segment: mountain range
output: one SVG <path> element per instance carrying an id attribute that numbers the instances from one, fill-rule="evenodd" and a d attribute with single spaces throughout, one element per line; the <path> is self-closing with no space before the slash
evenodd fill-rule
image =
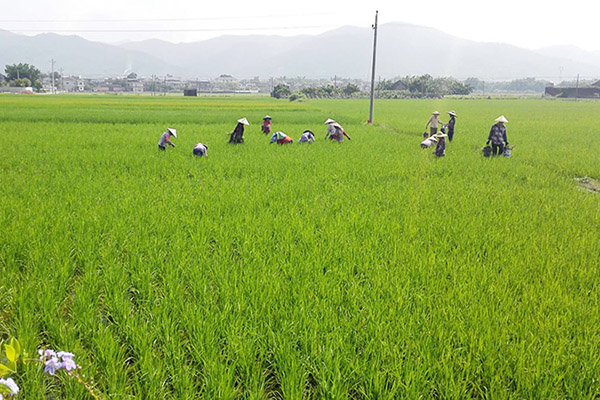
<path id="1" fill-rule="evenodd" d="M 367 79 L 370 75 L 373 39 L 372 28 L 343 27 L 317 35 L 304 35 L 289 37 L 268 35 L 226 36 L 190 43 L 172 43 L 156 39 L 134 42 L 127 42 L 116 45 L 90 41 L 74 35 L 67 36 L 50 33 L 26 36 L 0 30 L 0 65 L 24 62 L 32 64 L 44 71 L 50 70 L 50 59 L 56 60 L 56 68 L 63 68 L 65 73 L 86 76 L 117 76 L 132 72 L 147 76 L 169 74 L 190 78 L 205 78 L 228 74 L 238 77 L 301 76 L 312 78 L 327 78 L 337 76 Z M 576 76 L 600 77 L 600 51 L 590 52 L 571 46 L 555 46 L 537 50 L 530 50 L 506 44 L 478 42 L 455 37 L 437 29 L 401 23 L 390 23 L 379 26 L 377 50 L 377 75 L 383 78 L 398 76 L 428 74 L 435 76 L 452 76 L 458 78 L 476 77 L 489 80 L 508 80 L 526 77 L 538 77 L 556 81 L 560 75 L 565 79 Z"/>

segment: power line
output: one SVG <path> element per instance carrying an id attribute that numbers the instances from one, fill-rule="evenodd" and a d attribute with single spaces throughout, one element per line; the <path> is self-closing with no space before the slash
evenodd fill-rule
<path id="1" fill-rule="evenodd" d="M 141 19 L 36 19 L 28 20 L 22 19 L 0 20 L 0 23 L 31 23 L 48 22 L 52 23 L 73 22 L 155 22 L 168 21 L 172 22 L 177 21 L 207 21 L 230 20 L 235 20 L 261 18 L 274 18 L 297 17 L 319 16 L 332 15 L 328 13 L 308 13 L 306 14 L 281 14 L 242 16 L 219 17 L 185 18 L 163 18 Z"/>

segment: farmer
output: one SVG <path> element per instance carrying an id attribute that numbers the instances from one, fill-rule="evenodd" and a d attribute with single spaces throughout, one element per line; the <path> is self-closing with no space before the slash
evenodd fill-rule
<path id="1" fill-rule="evenodd" d="M 327 135 L 326 133 L 325 139 L 329 139 L 334 140 L 338 142 L 343 142 L 344 136 L 351 140 L 351 139 L 348 135 L 344 130 L 342 126 L 333 119 L 327 119 L 324 123 L 328 125 Z"/>
<path id="2" fill-rule="evenodd" d="M 208 156 L 207 153 L 208 146 L 205 144 L 201 143 L 197 143 L 194 147 L 193 149 L 193 153 L 195 156 L 199 156 L 201 157 L 205 156 L 207 157 Z"/>
<path id="3" fill-rule="evenodd" d="M 439 114 L 441 114 L 437 111 L 434 111 L 431 116 L 426 125 L 426 131 L 429 126 L 430 131 L 430 135 L 428 136 L 432 136 L 437 133 L 438 127 L 439 124 L 443 124 L 439 119 Z"/>
<path id="4" fill-rule="evenodd" d="M 491 128 L 486 145 L 492 144 L 492 155 L 499 155 L 503 154 L 504 150 L 504 146 L 508 146 L 505 123 L 508 123 L 508 121 L 503 114 L 494 121 L 496 122 Z"/>
<path id="5" fill-rule="evenodd" d="M 314 133 L 310 130 L 305 130 L 301 136 L 298 142 L 299 143 L 313 143 L 315 140 Z"/>
<path id="6" fill-rule="evenodd" d="M 448 140 L 451 142 L 453 138 L 455 125 L 456 121 L 455 120 L 456 116 L 457 116 L 455 111 L 453 110 L 448 112 L 448 115 L 451 117 L 446 125 L 448 130 L 447 135 L 448 133 Z"/>
<path id="7" fill-rule="evenodd" d="M 230 134 L 230 138 L 229 143 L 235 143 L 233 144 L 243 143 L 244 141 L 243 137 L 244 129 L 244 125 L 249 125 L 249 121 L 245 118 L 243 118 L 237 121 L 238 123 L 235 128 L 233 132 Z"/>
<path id="8" fill-rule="evenodd" d="M 175 146 L 170 140 L 171 137 L 177 138 L 176 131 L 176 129 L 170 128 L 168 128 L 167 131 L 162 134 L 158 143 L 158 148 L 161 150 L 165 150 L 167 145 L 172 147 L 176 147 Z"/>
<path id="9" fill-rule="evenodd" d="M 434 137 L 438 139 L 437 144 L 435 151 L 435 156 L 438 157 L 444 157 L 445 155 L 446 143 L 446 139 L 445 138 L 449 136 L 443 132 L 441 132 L 434 135 Z"/>
<path id="10" fill-rule="evenodd" d="M 263 133 L 268 135 L 271 131 L 271 119 L 272 119 L 269 115 L 265 115 L 267 116 L 263 117 L 263 123 L 261 127 L 261 130 Z"/>
<path id="11" fill-rule="evenodd" d="M 270 142 L 270 144 L 276 142 L 281 145 L 285 144 L 289 144 L 293 143 L 293 139 L 284 133 L 282 132 L 275 132 L 272 136 Z"/>
<path id="12" fill-rule="evenodd" d="M 420 143 L 420 144 L 422 148 L 429 148 L 438 143 L 436 142 L 438 141 L 436 137 L 428 137 Z"/>

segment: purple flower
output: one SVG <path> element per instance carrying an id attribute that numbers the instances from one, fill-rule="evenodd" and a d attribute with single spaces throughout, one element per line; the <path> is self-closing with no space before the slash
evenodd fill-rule
<path id="1" fill-rule="evenodd" d="M 44 361 L 44 359 L 49 358 L 56 356 L 56 354 L 53 350 L 49 349 L 41 349 L 37 351 L 40 356 L 40 361 Z"/>
<path id="2" fill-rule="evenodd" d="M 60 369 L 64 366 L 63 365 L 56 356 L 53 356 L 45 361 L 44 366 L 45 364 L 44 372 L 46 372 L 50 374 L 50 375 L 54 375 L 56 371 Z"/>
<path id="3" fill-rule="evenodd" d="M 63 358 L 62 366 L 66 371 L 70 371 L 78 368 L 77 364 L 74 362 L 72 358 Z"/>
<path id="4" fill-rule="evenodd" d="M 7 395 L 10 396 L 15 396 L 17 395 L 19 391 L 19 387 L 18 386 L 12 378 L 2 379 L 0 377 L 0 385 L 3 385 L 7 387 L 10 391 L 11 392 Z M 3 400 L 1 393 L 0 395 L 0 400 Z"/>
<path id="5" fill-rule="evenodd" d="M 44 371 L 51 375 L 55 374 L 57 370 L 63 369 L 68 372 L 78 368 L 81 368 L 74 362 L 73 358 L 76 356 L 72 353 L 63 351 L 56 352 L 50 349 L 41 350 L 41 348 L 38 352 L 40 355 L 40 359 L 45 365 Z"/>
<path id="6" fill-rule="evenodd" d="M 59 351 L 56 355 L 64 360 L 66 358 L 70 358 L 72 359 L 75 355 L 72 353 L 63 351 Z"/>

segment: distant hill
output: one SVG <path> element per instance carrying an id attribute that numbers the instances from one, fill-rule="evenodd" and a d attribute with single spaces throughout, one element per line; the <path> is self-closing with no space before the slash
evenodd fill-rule
<path id="1" fill-rule="evenodd" d="M 57 60 L 56 68 L 63 68 L 66 74 L 108 76 L 121 75 L 128 71 L 134 70 L 141 74 L 162 74 L 172 71 L 180 73 L 179 69 L 153 56 L 140 52 L 98 42 L 89 41 L 78 36 L 67 36 L 48 33 L 32 36 L 19 35 L 6 31 L 0 30 L 0 67 L 3 71 L 4 65 L 22 62 L 32 64 L 43 72 L 51 70 L 50 59 Z"/>
<path id="2" fill-rule="evenodd" d="M 537 53 L 545 56 L 554 57 L 573 60 L 574 61 L 587 64 L 592 65 L 600 69 L 600 51 L 587 51 L 575 46 L 562 45 L 564 46 L 553 46 L 544 48 L 537 50 Z"/>
<path id="3" fill-rule="evenodd" d="M 30 37 L 0 31 L 0 65 L 17 62 L 30 62 L 44 70 L 48 70 L 50 58 L 54 58 L 67 72 L 84 75 L 97 74 L 118 75 L 130 70 L 142 75 L 169 73 L 191 78 L 213 77 L 225 73 L 240 77 L 298 76 L 313 77 L 331 77 L 335 75 L 346 77 L 368 78 L 370 74 L 372 43 L 372 28 L 344 27 L 320 35 L 287 37 L 263 35 L 239 36 L 225 36 L 198 42 L 177 44 L 154 39 L 150 40 L 112 45 L 88 41 L 79 37 L 46 34 Z M 600 60 L 595 52 L 587 54 L 545 49 L 537 51 L 528 50 L 505 44 L 476 42 L 451 36 L 436 29 L 400 23 L 380 25 L 377 55 L 377 75 L 386 78 L 427 73 L 436 76 L 453 76 L 457 78 L 477 77 L 489 80 L 507 80 L 525 77 L 540 77 L 557 80 L 559 75 L 566 77 L 578 74 L 600 77 Z"/>

